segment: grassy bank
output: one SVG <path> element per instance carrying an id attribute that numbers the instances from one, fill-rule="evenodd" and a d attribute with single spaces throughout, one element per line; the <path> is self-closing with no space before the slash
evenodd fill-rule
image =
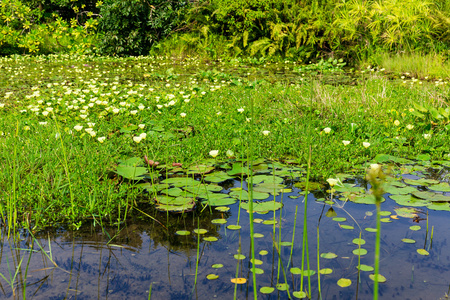
<path id="1" fill-rule="evenodd" d="M 265 67 L 274 70 L 274 80 L 268 81 L 262 70 L 264 66 L 240 65 L 233 63 L 207 62 L 196 59 L 175 60 L 164 57 L 143 57 L 118 59 L 96 57 L 43 56 L 4 58 L 0 61 L 2 71 L 0 93 L 0 151 L 2 220 L 16 218 L 18 222 L 28 222 L 37 227 L 68 221 L 74 224 L 93 218 L 100 222 L 115 223 L 124 219 L 143 190 L 122 184 L 123 178 L 116 173 L 119 162 L 134 157 L 160 162 L 158 168 L 148 166 L 149 170 L 163 174 L 176 163 L 186 169 L 197 164 L 207 164 L 211 150 L 219 150 L 215 163 L 229 159 L 247 160 L 250 132 L 256 137 L 253 151 L 254 157 L 306 164 L 310 145 L 312 150 L 312 177 L 320 182 L 339 172 L 351 170 L 381 153 L 412 158 L 421 153 L 427 153 L 436 159 L 449 158 L 449 130 L 448 85 L 445 81 L 421 82 L 408 78 L 390 81 L 381 71 L 367 70 L 353 74 L 347 84 L 340 84 L 338 79 L 344 76 L 316 75 L 292 72 L 297 67 L 290 63 L 273 64 Z M 251 98 L 254 104 L 254 120 L 250 122 Z M 284 75 L 275 75 L 283 70 Z"/>

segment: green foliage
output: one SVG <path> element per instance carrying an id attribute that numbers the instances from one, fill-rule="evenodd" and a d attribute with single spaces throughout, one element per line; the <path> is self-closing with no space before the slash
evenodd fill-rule
<path id="1" fill-rule="evenodd" d="M 100 47 L 102 53 L 106 54 L 121 55 L 137 55 L 148 54 L 151 45 L 162 38 L 167 36 L 182 23 L 183 13 L 189 2 L 184 0 L 171 0 L 167 1 L 161 0 L 148 1 L 142 0 L 123 1 L 117 0 L 107 0 L 101 9 L 101 13 L 102 17 L 100 27 L 104 34 Z"/>

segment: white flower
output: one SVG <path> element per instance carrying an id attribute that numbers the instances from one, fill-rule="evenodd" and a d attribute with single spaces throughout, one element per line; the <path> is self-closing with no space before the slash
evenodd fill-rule
<path id="1" fill-rule="evenodd" d="M 216 113 L 217 116 L 218 114 L 218 116 L 222 114 L 223 113 L 219 111 L 219 112 Z"/>
<path id="2" fill-rule="evenodd" d="M 364 148 L 368 148 L 371 144 L 367 142 L 363 142 L 363 146 Z"/>
<path id="3" fill-rule="evenodd" d="M 89 133 L 93 131 L 93 128 L 85 128 L 85 130 L 88 134 Z"/>
<path id="4" fill-rule="evenodd" d="M 141 104 L 138 106 L 139 111 L 140 110 L 144 110 L 145 108 L 145 106 Z"/>
<path id="5" fill-rule="evenodd" d="M 244 112 L 244 108 L 240 108 L 236 110 L 240 113 L 243 113 Z"/>
<path id="6" fill-rule="evenodd" d="M 4 103 L 0 103 L 0 108 L 2 108 L 6 105 Z"/>
<path id="7" fill-rule="evenodd" d="M 47 111 L 43 111 L 42 114 L 44 116 L 48 116 L 49 112 Z"/>
<path id="8" fill-rule="evenodd" d="M 118 112 L 121 111 L 117 108 L 115 108 L 112 110 L 114 114 L 120 113 Z"/>
<path id="9" fill-rule="evenodd" d="M 145 139 L 147 135 L 146 133 L 142 133 L 138 136 L 142 139 Z"/>
<path id="10" fill-rule="evenodd" d="M 338 179 L 330 178 L 326 180 L 332 188 L 334 186 L 338 183 Z"/>
<path id="11" fill-rule="evenodd" d="M 141 129 L 144 129 L 145 125 L 146 124 L 140 124 L 137 126 Z"/>
<path id="12" fill-rule="evenodd" d="M 143 139 L 139 136 L 134 136 L 133 139 L 134 142 L 139 143 L 141 143 L 139 142 Z"/>
<path id="13" fill-rule="evenodd" d="M 183 119 L 186 115 L 186 113 L 180 113 L 180 115 Z"/>
<path id="14" fill-rule="evenodd" d="M 370 167 L 371 171 L 372 171 L 376 172 L 380 170 L 381 166 L 382 165 L 376 164 L 371 164 Z"/>
<path id="15" fill-rule="evenodd" d="M 412 130 L 414 127 L 414 125 L 409 124 L 405 127 L 409 130 Z"/>
<path id="16" fill-rule="evenodd" d="M 215 158 L 217 155 L 218 157 L 219 151 L 220 150 L 212 150 L 209 152 L 209 156 L 210 155 Z"/>
<path id="17" fill-rule="evenodd" d="M 104 137 L 98 137 L 97 141 L 98 140 L 101 144 L 102 143 L 105 141 L 106 137 L 102 136 Z"/>
<path id="18" fill-rule="evenodd" d="M 95 137 L 96 136 L 96 132 L 92 130 L 93 131 L 91 131 L 88 133 L 92 136 L 90 137 Z"/>
<path id="19" fill-rule="evenodd" d="M 331 132 L 331 128 L 327 127 L 322 130 L 327 134 L 329 134 Z"/>
<path id="20" fill-rule="evenodd" d="M 138 111 L 136 110 L 132 110 L 131 109 L 130 114 L 135 115 L 136 115 Z"/>
<path id="21" fill-rule="evenodd" d="M 344 140 L 341 142 L 345 145 L 343 146 L 348 146 L 346 145 L 350 144 L 350 141 Z"/>
<path id="22" fill-rule="evenodd" d="M 268 136 L 270 133 L 271 132 L 267 130 L 263 130 L 265 131 L 262 131 L 263 135 Z"/>
<path id="23" fill-rule="evenodd" d="M 89 122 L 87 123 L 90 128 L 91 126 L 91 128 L 95 126 L 95 123 Z"/>
<path id="24" fill-rule="evenodd" d="M 80 115 L 80 118 L 85 119 L 87 116 L 88 115 Z"/>
<path id="25" fill-rule="evenodd" d="M 158 103 L 157 108 L 159 109 L 163 108 L 163 105 L 159 105 Z"/>
<path id="26" fill-rule="evenodd" d="M 40 125 L 44 126 L 47 125 L 47 122 L 39 122 L 39 126 Z"/>
<path id="27" fill-rule="evenodd" d="M 83 127 L 84 126 L 79 125 L 76 125 L 75 127 L 74 125 L 74 129 L 77 131 L 81 131 Z"/>
<path id="28" fill-rule="evenodd" d="M 423 137 L 426 139 L 430 139 L 431 138 L 431 134 L 423 134 Z"/>
<path id="29" fill-rule="evenodd" d="M 399 120 L 395 120 L 394 123 L 395 126 L 399 126 L 400 125 L 400 121 Z"/>
<path id="30" fill-rule="evenodd" d="M 252 118 L 246 118 L 246 122 L 250 123 L 251 119 Z"/>

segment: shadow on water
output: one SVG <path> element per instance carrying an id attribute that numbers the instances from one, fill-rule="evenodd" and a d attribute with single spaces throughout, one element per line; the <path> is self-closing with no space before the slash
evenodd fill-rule
<path id="1" fill-rule="evenodd" d="M 151 284 L 151 299 L 233 299 L 235 286 L 230 280 L 236 276 L 247 279 L 247 283 L 237 286 L 236 299 L 253 299 L 250 257 L 249 224 L 247 211 L 241 210 L 239 224 L 243 227 L 239 230 L 229 230 L 226 225 L 238 223 L 238 202 L 225 212 L 199 206 L 194 211 L 176 214 L 156 211 L 153 206 L 143 204 L 138 208 L 157 219 L 162 225 L 144 216 L 135 215 L 119 226 L 107 228 L 92 223 L 74 231 L 55 228 L 32 235 L 26 230 L 9 239 L 2 233 L 0 254 L 2 279 L 0 289 L 2 299 L 22 299 L 24 294 L 28 299 L 148 299 Z M 421 218 L 391 217 L 398 206 L 386 193 L 382 208 L 385 214 L 381 230 L 381 252 L 380 271 L 387 281 L 380 284 L 380 299 L 444 299 L 449 288 L 450 268 L 450 226 L 448 211 L 428 210 L 428 228 L 426 210 L 416 212 Z M 376 227 L 375 206 L 342 201 L 335 197 L 333 207 L 335 214 L 325 215 L 332 203 L 322 201 L 331 195 L 323 189 L 308 196 L 308 224 L 310 263 L 311 269 L 317 271 L 316 251 L 317 225 L 320 217 L 320 253 L 333 253 L 338 256 L 332 259 L 320 258 L 320 268 L 331 268 L 332 274 L 320 276 L 322 299 L 372 299 L 373 281 L 369 278 L 370 272 L 361 272 L 358 285 L 358 256 L 352 252 L 359 247 L 351 241 L 360 236 L 366 243 L 360 246 L 369 252 L 361 257 L 361 264 L 373 266 L 375 233 L 365 230 Z M 256 266 L 264 271 L 257 275 L 258 290 L 263 286 L 273 287 L 284 281 L 274 240 L 283 242 L 280 247 L 281 262 L 287 272 L 287 279 L 292 291 L 300 291 L 300 276 L 288 271 L 293 267 L 301 268 L 301 245 L 303 192 L 292 182 L 284 181 L 291 190 L 271 198 L 284 204 L 283 210 L 255 215 L 255 232 L 261 234 L 255 241 L 256 257 L 263 264 Z M 287 292 L 275 290 L 270 295 L 258 294 L 261 299 L 287 299 Z M 298 212 L 291 264 L 287 265 L 290 254 L 296 207 Z M 311 277 L 313 299 L 318 297 L 318 279 L 316 274 Z M 350 287 L 342 288 L 336 284 L 341 277 L 352 280 Z M 366 182 L 358 177 L 344 181 L 368 188 Z M 197 246 L 197 236 L 194 232 L 198 227 L 208 231 L 200 237 L 201 243 Z M 197 250 L 199 254 L 198 281 L 194 290 Z M 429 177 L 444 179 L 441 174 L 429 171 Z M 429 255 L 420 255 L 416 249 L 428 249 Z M 234 254 L 242 253 L 246 258 L 242 260 L 235 259 Z M 220 276 L 214 280 L 207 280 L 208 273 Z M 174 234 L 179 230 L 190 231 L 189 235 Z M 205 241 L 203 237 L 216 237 L 216 242 Z M 403 238 L 414 239 L 413 245 L 403 242 Z M 262 221 L 275 219 L 279 222 L 273 225 Z M 217 219 L 223 219 L 226 224 L 211 223 Z M 409 228 L 418 224 L 421 228 L 416 232 Z M 237 180 L 226 187 L 241 186 Z M 216 264 L 222 264 L 223 268 L 212 268 Z M 434 225 L 432 240 L 431 229 Z"/>

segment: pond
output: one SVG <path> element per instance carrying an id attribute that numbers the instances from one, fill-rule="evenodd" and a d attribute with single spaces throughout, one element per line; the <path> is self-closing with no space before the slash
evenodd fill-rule
<path id="1" fill-rule="evenodd" d="M 222 190 L 213 193 L 229 194 L 240 191 L 239 199 L 232 204 L 219 206 L 204 206 L 199 204 L 191 210 L 180 213 L 157 211 L 151 203 L 152 193 L 146 194 L 137 202 L 139 212 L 115 227 L 102 227 L 98 219 L 76 231 L 54 228 L 33 234 L 24 230 L 8 240 L 6 231 L 2 231 L 1 258 L 1 288 L 2 298 L 14 299 L 26 297 L 36 299 L 246 299 L 253 299 L 253 288 L 250 244 L 249 213 L 240 207 L 247 208 L 243 190 L 247 189 L 247 181 L 243 176 L 219 182 Z M 307 199 L 307 247 L 301 247 L 304 224 L 304 170 L 299 167 L 282 168 L 278 165 L 269 163 L 264 175 L 254 175 L 255 192 L 265 183 L 284 186 L 264 199 L 255 200 L 255 210 L 272 201 L 282 204 L 282 208 L 254 214 L 256 283 L 259 299 L 284 299 L 297 297 L 303 281 L 303 291 L 308 290 L 308 277 L 301 278 L 302 248 L 308 249 L 311 287 L 312 298 L 318 298 L 319 288 L 323 299 L 373 299 L 373 282 L 370 277 L 374 263 L 376 209 L 374 204 L 370 204 L 369 184 L 360 177 L 342 174 L 338 175 L 339 183 L 333 188 L 315 183 Z M 428 161 L 392 163 L 393 157 L 378 157 L 378 161 L 386 160 L 384 171 L 392 174 L 386 185 L 382 210 L 380 274 L 387 280 L 379 285 L 380 299 L 446 299 L 450 285 L 450 237 L 449 206 L 445 199 L 449 196 L 448 162 L 432 163 Z M 348 287 L 340 287 L 337 282 L 343 278 L 352 280 Z M 278 171 L 291 170 L 293 176 L 280 176 Z M 237 278 L 244 283 L 235 285 L 232 280 Z M 317 270 L 322 270 L 319 284 Z M 304 267 L 306 275 L 307 264 L 305 259 Z M 426 198 L 440 197 L 430 201 Z"/>

